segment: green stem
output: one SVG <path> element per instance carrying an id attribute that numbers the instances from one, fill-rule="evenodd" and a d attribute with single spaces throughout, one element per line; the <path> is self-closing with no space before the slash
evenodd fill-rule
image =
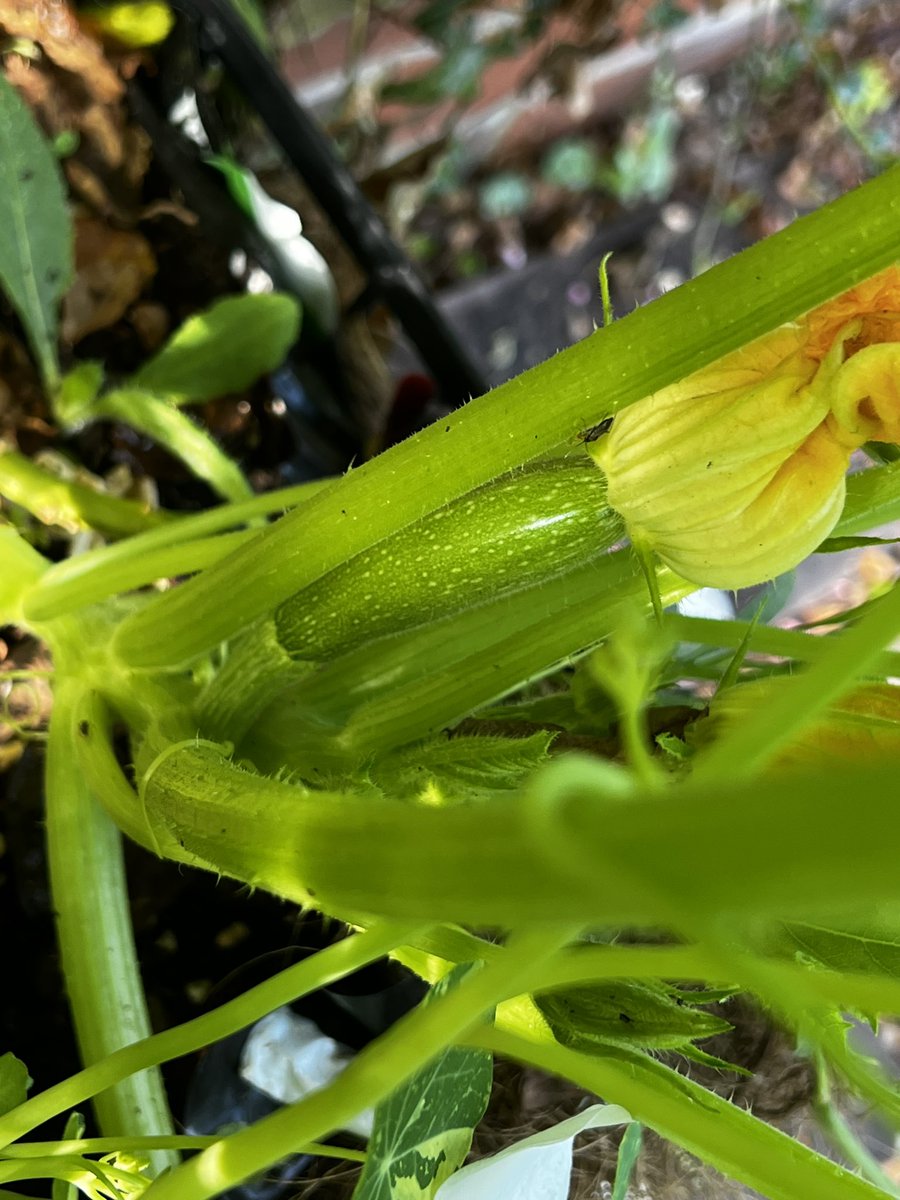
<path id="1" fill-rule="evenodd" d="M 888 465 L 859 472 L 847 478 L 847 497 L 841 518 L 830 537 L 864 534 L 876 527 L 897 520 L 900 515 L 900 489 L 897 484 L 900 479 L 900 461 Z"/>
<path id="2" fill-rule="evenodd" d="M 98 693 L 85 690 L 79 694 L 77 703 L 78 735 L 74 749 L 75 759 L 91 791 L 100 801 L 117 826 L 133 841 L 152 853 L 161 853 L 159 837 L 151 828 L 135 791 L 125 776 L 116 756 L 112 740 L 112 723 L 110 711 Z M 197 864 L 196 856 L 180 852 L 177 845 L 167 843 L 164 850 L 168 858 L 188 864 Z"/>
<path id="3" fill-rule="evenodd" d="M 573 453 L 579 430 L 761 335 L 891 264 L 896 256 L 895 200 L 900 166 L 685 285 L 621 319 L 527 373 L 512 380 L 353 471 L 291 515 L 202 576 L 163 597 L 120 627 L 116 650 L 134 667 L 170 667 L 189 661 L 233 635 L 348 558 L 481 485 L 533 459 L 564 448 Z M 823 258 L 820 245 L 829 244 L 829 254 Z"/>
<path id="4" fill-rule="evenodd" d="M 0 1182 L 6 1183 L 49 1178 L 62 1179 L 74 1184 L 84 1176 L 86 1168 L 83 1161 L 78 1160 L 62 1162 L 52 1156 L 39 1159 L 28 1159 L 21 1161 L 0 1161 Z"/>
<path id="5" fill-rule="evenodd" d="M 53 575 L 56 568 L 51 567 L 42 583 L 29 594 L 25 606 L 28 621 L 40 622 L 66 615 L 120 593 L 142 587 L 159 580 L 193 573 L 213 565 L 257 534 L 257 530 L 245 530 L 159 547 L 140 555 L 123 556 L 103 566 L 94 561 L 95 570 L 90 569 L 95 557 L 89 552 L 59 566 L 77 562 L 82 570 L 68 572 L 68 576 Z"/>
<path id="6" fill-rule="evenodd" d="M 890 1196 L 900 1197 L 900 1191 L 887 1176 L 881 1165 L 868 1150 L 842 1117 L 832 1101 L 825 1063 L 820 1059 L 817 1063 L 817 1087 L 812 1102 L 813 1111 L 819 1123 L 837 1151 L 864 1176 Z"/>
<path id="7" fill-rule="evenodd" d="M 484 806 L 433 807 L 367 796 L 315 791 L 257 776 L 205 747 L 185 744 L 160 758 L 144 789 L 148 814 L 166 836 L 221 871 L 280 894 L 343 916 L 384 917 L 505 927 L 530 921 L 557 920 L 671 928 L 674 899 L 688 912 L 718 912 L 724 920 L 812 918 L 868 903 L 892 902 L 896 896 L 895 848 L 900 838 L 900 813 L 882 802 L 894 783 L 892 763 L 802 771 L 766 780 L 764 789 L 751 777 L 731 782 L 727 805 L 723 805 L 721 783 L 684 782 L 676 800 L 637 789 L 627 803 L 610 790 L 607 766 L 576 755 L 557 759 L 536 777 L 525 793 Z M 854 794 L 855 822 L 845 821 L 846 794 Z M 740 863 L 741 889 L 734 884 L 736 864 Z M 869 830 L 877 825 L 881 837 L 872 840 Z M 738 848 L 723 856 L 722 845 Z"/>
<path id="8" fill-rule="evenodd" d="M 168 578 L 218 561 L 218 551 L 232 551 L 238 543 L 219 538 L 208 542 L 206 550 L 190 551 L 186 543 L 213 538 L 246 523 L 252 524 L 262 517 L 280 514 L 304 502 L 331 482 L 326 480 L 305 483 L 233 504 L 226 504 L 196 515 L 179 517 L 178 521 L 134 536 L 123 542 L 87 553 L 49 567 L 42 583 L 28 598 L 28 618 L 36 621 L 50 618 L 105 598 L 123 589 L 159 578 Z M 243 536 L 248 539 L 252 534 L 248 531 Z M 208 561 L 199 561 L 206 554 Z"/>
<path id="9" fill-rule="evenodd" d="M 167 1150 L 180 1151 L 206 1149 L 221 1140 L 219 1136 L 172 1135 L 174 1136 L 93 1138 L 49 1142 L 34 1142 L 16 1143 L 5 1147 L 2 1153 L 4 1158 L 26 1159 L 36 1157 L 51 1157 L 74 1155 L 108 1154 L 126 1152 L 138 1155 L 155 1150 Z M 319 1142 L 309 1142 L 299 1149 L 297 1153 L 361 1162 L 366 1162 L 366 1152 Z"/>
<path id="10" fill-rule="evenodd" d="M 626 760 L 643 786 L 649 789 L 658 790 L 668 782 L 653 757 L 648 744 L 648 732 L 643 706 L 628 704 L 621 711 L 621 738 Z"/>
<path id="11" fill-rule="evenodd" d="M 511 936 L 504 959 L 468 974 L 459 985 L 428 1005 L 421 1005 L 357 1055 L 331 1085 L 225 1139 L 152 1184 L 147 1194 L 154 1200 L 203 1200 L 235 1185 L 296 1150 L 296 1146 L 340 1128 L 364 1109 L 378 1104 L 408 1078 L 480 1021 L 501 995 L 538 962 L 549 957 L 575 933 L 571 928 L 556 929 L 551 926 Z"/>
<path id="12" fill-rule="evenodd" d="M 211 435 L 165 398 L 137 388 L 122 388 L 103 394 L 91 406 L 92 419 L 108 419 L 122 422 L 151 438 L 182 461 L 194 475 L 204 480 L 224 499 L 238 502 L 251 498 L 252 490 L 238 465 L 222 451 Z"/>
<path id="13" fill-rule="evenodd" d="M 811 1196 L 818 1200 L 885 1200 L 883 1192 L 779 1131 L 650 1058 L 631 1054 L 627 1058 L 583 1055 L 552 1042 L 535 1042 L 512 1031 L 495 1028 L 477 1030 L 465 1042 L 572 1080 L 608 1102 L 622 1104 L 637 1120 L 734 1178 L 763 1193 L 772 1200 L 797 1200 Z"/>
<path id="14" fill-rule="evenodd" d="M 74 769 L 74 686 L 64 683 L 57 689 L 48 740 L 46 782 L 46 833 L 51 886 L 57 918 L 57 935 L 69 1003 L 83 1062 L 96 1063 L 113 1052 L 149 1036 L 150 1028 L 133 938 L 119 832 Z M 95 1098 L 94 1104 L 101 1130 L 110 1135 L 174 1134 L 160 1074 L 153 1068 L 121 1082 Z M 174 1165 L 178 1158 L 167 1152 L 153 1152 L 152 1167 L 158 1172 Z"/>
<path id="15" fill-rule="evenodd" d="M 632 945 L 584 945 L 563 951 L 543 965 L 524 990 L 531 992 L 618 978 L 686 980 L 724 985 L 750 986 L 733 968 L 724 967 L 719 955 L 696 945 L 631 946 Z M 808 968 L 802 961 L 768 961 L 767 972 L 789 988 L 799 979 L 803 979 L 808 990 L 832 1009 L 888 1014 L 900 1011 L 900 980 L 889 974 L 865 974 Z M 416 973 L 423 973 L 422 952 L 456 964 L 480 958 L 490 961 L 503 956 L 503 948 L 452 926 L 431 926 L 425 935 L 410 941 L 412 951 L 399 950 L 393 957 Z"/>
<path id="16" fill-rule="evenodd" d="M 638 1123 L 634 1121 L 627 1126 L 618 1150 L 613 1193 L 610 1200 L 627 1200 L 632 1176 L 640 1154 L 643 1137 L 643 1127 Z"/>
<path id="17" fill-rule="evenodd" d="M 209 1013 L 116 1051 L 60 1083 L 35 1096 L 0 1117 L 0 1147 L 8 1146 L 41 1124 L 78 1105 L 138 1072 L 199 1050 L 246 1027 L 277 1008 L 332 983 L 378 959 L 423 933 L 419 925 L 383 923 L 365 932 L 351 936 L 290 967 Z"/>
<path id="18" fill-rule="evenodd" d="M 63 479 L 16 452 L 8 451 L 0 454 L 0 495 L 25 509 L 45 525 L 58 526 L 70 530 L 97 530 L 115 537 L 122 537 L 142 532 L 171 520 L 171 514 L 150 508 L 145 504 L 101 492 L 74 480 Z"/>
<path id="19" fill-rule="evenodd" d="M 745 646 L 748 652 L 771 655 L 808 663 L 819 663 L 831 653 L 831 640 L 805 632 L 753 624 L 745 621 L 723 621 L 706 618 L 687 617 L 676 613 L 665 613 L 664 628 L 682 642 L 703 644 L 737 651 Z M 879 677 L 900 674 L 900 653 L 884 651 L 868 664 L 868 671 L 860 670 L 857 677 L 861 678 L 868 673 Z"/>
<path id="20" fill-rule="evenodd" d="M 708 750 L 695 759 L 694 779 L 734 778 L 736 771 L 747 774 L 764 766 L 805 726 L 809 724 L 862 676 L 875 668 L 885 649 L 900 632 L 900 587 L 894 586 L 856 625 L 829 638 L 824 652 L 816 665 L 796 677 L 769 698 L 765 708 L 748 715 L 733 731 L 724 735 Z"/>
<path id="21" fill-rule="evenodd" d="M 24 605 L 46 571 L 48 566 L 46 561 L 18 532 L 15 528 L 0 521 L 0 560 L 4 569 L 0 572 L 0 626 L 22 622 Z"/>

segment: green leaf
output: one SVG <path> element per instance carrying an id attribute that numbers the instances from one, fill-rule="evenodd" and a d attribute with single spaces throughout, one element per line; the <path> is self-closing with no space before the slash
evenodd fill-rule
<path id="1" fill-rule="evenodd" d="M 868 469 L 848 477 L 846 499 L 842 515 L 833 533 L 835 537 L 866 533 L 874 527 L 896 520 L 900 515 L 900 462 L 893 462 L 886 465 Z"/>
<path id="2" fill-rule="evenodd" d="M 53 399 L 53 412 L 57 420 L 66 428 L 72 428 L 91 418 L 93 406 L 99 395 L 104 379 L 104 369 L 102 363 L 92 360 L 79 363 L 62 377 L 58 390 Z"/>
<path id="3" fill-rule="evenodd" d="M 165 398 L 136 388 L 123 388 L 111 391 L 100 397 L 92 407 L 92 418 L 120 421 L 145 434 L 181 460 L 193 474 L 207 482 L 223 499 L 238 502 L 252 497 L 252 491 L 239 467 L 218 445 L 208 431 L 202 428 Z"/>
<path id="4" fill-rule="evenodd" d="M 386 794 L 408 799 L 445 804 L 484 801 L 496 793 L 505 794 L 521 785 L 532 771 L 547 761 L 549 748 L 555 734 L 539 732 L 526 738 L 471 736 L 438 739 L 402 750 L 377 762 L 370 771 L 370 780 Z"/>
<path id="5" fill-rule="evenodd" d="M 900 922 L 891 926 L 873 921 L 856 931 L 836 929 L 807 922 L 794 922 L 782 925 L 765 947 L 768 952 L 801 956 L 826 968 L 844 973 L 857 973 L 897 978 L 900 974 Z"/>
<path id="6" fill-rule="evenodd" d="M 376 1109 L 373 1132 L 370 1138 L 366 1163 L 352 1200 L 429 1200 L 443 1181 L 461 1165 L 470 1147 L 474 1127 L 484 1114 L 491 1090 L 492 1056 L 484 1051 L 455 1047 L 445 1050 L 430 1065 L 415 1074 Z M 442 995 L 464 977 L 471 968 L 467 964 L 457 968 L 431 990 L 425 1004 Z"/>
<path id="7" fill-rule="evenodd" d="M 632 204 L 642 199 L 659 202 L 671 192 L 675 168 L 675 146 L 681 123 L 679 115 L 670 107 L 656 107 L 645 117 L 631 120 L 615 153 L 613 167 L 600 170 L 601 178 L 623 204 Z"/>
<path id="8" fill-rule="evenodd" d="M 63 1133 L 63 1141 L 75 1141 L 83 1138 L 85 1130 L 85 1120 L 80 1112 L 72 1112 L 67 1119 Z M 53 1179 L 51 1193 L 51 1200 L 75 1200 L 78 1195 L 78 1189 L 74 1184 L 63 1178 L 59 1177 Z"/>
<path id="9" fill-rule="evenodd" d="M 682 763 L 690 759 L 694 752 L 694 748 L 676 735 L 664 732 L 656 736 L 655 742 L 667 755 L 678 763 Z"/>
<path id="10" fill-rule="evenodd" d="M 762 592 L 755 590 L 748 593 L 742 603 L 738 603 L 737 614 L 740 619 L 755 620 L 757 625 L 765 625 L 772 621 L 786 606 L 794 589 L 795 579 L 795 572 L 791 570 L 780 575 L 765 585 Z"/>
<path id="11" fill-rule="evenodd" d="M 25 1064 L 12 1053 L 8 1052 L 0 1056 L 0 1116 L 24 1103 L 31 1081 Z"/>
<path id="12" fill-rule="evenodd" d="M 845 537 L 836 537 L 828 538 L 817 547 L 816 553 L 837 553 L 852 549 L 876 546 L 887 546 L 894 545 L 900 542 L 900 538 L 886 538 L 863 536 L 849 536 Z"/>
<path id="13" fill-rule="evenodd" d="M 629 1185 L 641 1150 L 643 1134 L 643 1128 L 638 1122 L 633 1122 L 627 1126 L 618 1151 L 615 1179 L 611 1200 L 627 1200 Z"/>
<path id="14" fill-rule="evenodd" d="M 167 395 L 179 403 L 195 403 L 242 390 L 264 374 L 279 367 L 299 334 L 299 306 L 293 298 L 282 294 L 248 294 L 220 300 L 203 312 L 190 317 L 170 338 L 158 353 L 137 372 L 132 381 L 136 387 Z"/>
<path id="15" fill-rule="evenodd" d="M 57 306 L 71 279 L 73 267 L 71 224 L 65 201 L 64 186 L 55 155 L 17 92 L 0 73 L 0 231 L 0 281 L 23 324 L 47 389 L 54 389 L 59 377 L 57 346 Z"/>

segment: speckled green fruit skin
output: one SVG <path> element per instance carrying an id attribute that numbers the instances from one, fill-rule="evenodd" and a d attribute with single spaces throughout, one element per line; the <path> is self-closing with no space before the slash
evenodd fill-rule
<path id="1" fill-rule="evenodd" d="M 479 488 L 344 563 L 282 604 L 274 613 L 279 644 L 295 659 L 318 661 L 340 655 L 376 638 L 427 624 L 553 578 L 604 553 L 624 535 L 620 519 L 607 507 L 604 477 L 590 462 L 562 460 L 530 467 Z"/>

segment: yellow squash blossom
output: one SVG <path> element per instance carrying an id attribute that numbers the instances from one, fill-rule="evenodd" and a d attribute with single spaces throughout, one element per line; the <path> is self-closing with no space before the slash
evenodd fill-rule
<path id="1" fill-rule="evenodd" d="M 634 544 L 651 549 L 676 572 L 698 585 L 737 588 L 769 579 L 795 566 L 826 538 L 841 515 L 845 494 L 845 475 L 852 452 L 869 440 L 900 444 L 900 265 L 896 265 L 794 321 L 618 413 L 609 434 L 589 449 L 607 477 L 609 504 L 623 516 Z"/>

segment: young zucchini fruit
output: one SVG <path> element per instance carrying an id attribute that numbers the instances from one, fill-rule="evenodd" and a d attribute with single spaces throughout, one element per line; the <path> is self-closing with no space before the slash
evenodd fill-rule
<path id="1" fill-rule="evenodd" d="M 622 520 L 607 506 L 604 476 L 587 460 L 546 462 L 507 475 L 463 496 L 347 561 L 283 603 L 274 613 L 278 644 L 294 659 L 317 661 L 343 654 L 371 640 L 433 622 L 554 578 L 607 552 L 623 535 Z"/>

